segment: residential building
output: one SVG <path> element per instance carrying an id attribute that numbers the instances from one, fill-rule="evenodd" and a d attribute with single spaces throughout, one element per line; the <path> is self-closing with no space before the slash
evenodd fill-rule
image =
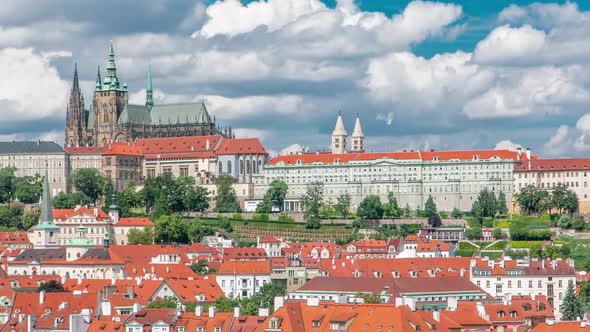
<path id="1" fill-rule="evenodd" d="M 179 319 L 180 314 L 178 314 L 177 309 L 157 308 L 144 308 L 132 314 L 125 320 L 124 324 L 127 332 L 141 332 L 145 331 L 162 332 L 172 332 L 176 323 Z"/>
<path id="2" fill-rule="evenodd" d="M 143 164 L 143 156 L 141 148 L 133 144 L 127 143 L 109 143 L 105 148 L 102 154 L 102 173 L 112 181 L 114 189 L 121 192 L 129 183 L 140 184 L 143 180 L 142 170 Z"/>
<path id="3" fill-rule="evenodd" d="M 451 242 L 456 243 L 464 238 L 465 227 L 424 227 L 419 231 L 418 235 L 433 240 L 441 240 L 447 242 Z"/>
<path id="4" fill-rule="evenodd" d="M 406 303 L 411 303 L 418 308 L 430 310 L 441 310 L 447 307 L 449 299 L 464 301 L 483 301 L 488 299 L 488 294 L 465 278 L 456 276 L 456 277 L 417 278 L 405 277 L 396 278 L 388 277 L 371 279 L 371 283 L 361 278 L 349 277 L 316 277 L 310 280 L 298 289 L 293 291 L 289 295 L 289 299 L 304 300 L 315 298 L 324 301 L 339 303 L 364 303 L 363 297 L 358 294 L 371 294 L 379 296 L 383 303 L 394 303 L 398 299 Z"/>
<path id="5" fill-rule="evenodd" d="M 78 170 L 86 168 L 102 170 L 102 154 L 105 148 L 101 146 L 67 146 L 63 148 L 69 154 L 69 162 L 70 174 L 72 174 Z"/>
<path id="6" fill-rule="evenodd" d="M 19 249 L 30 248 L 32 245 L 29 239 L 28 233 L 24 231 L 15 231 L 13 232 L 7 231 L 5 232 L 0 232 L 0 246 L 5 246 L 11 249 Z"/>
<path id="7" fill-rule="evenodd" d="M 471 260 L 469 275 L 472 282 L 483 289 L 497 299 L 509 301 L 511 297 L 525 295 L 533 296 L 542 295 L 546 297 L 549 304 L 554 311 L 557 318 L 561 317 L 560 309 L 569 281 L 576 282 L 576 276 L 572 260 L 513 260 L 507 259 L 496 261 L 483 259 L 479 260 Z"/>
<path id="8" fill-rule="evenodd" d="M 50 194 L 54 196 L 61 192 L 67 193 L 68 177 L 70 173 L 69 167 L 68 156 L 65 150 L 55 142 L 35 141 L 14 141 L 12 142 L 0 142 L 0 168 L 11 167 L 16 167 L 16 174 L 18 177 L 29 176 L 33 177 L 47 175 L 49 179 L 50 189 Z"/>
<path id="9" fill-rule="evenodd" d="M 282 257 L 282 241 L 272 235 L 266 235 L 261 240 L 259 236 L 257 239 L 257 248 L 264 249 L 268 257 Z"/>
<path id="10" fill-rule="evenodd" d="M 215 276 L 217 282 L 223 291 L 226 297 L 235 298 L 247 298 L 257 294 L 264 285 L 271 282 L 271 278 L 270 261 L 266 260 L 250 260 L 246 261 L 224 261 Z"/>
<path id="11" fill-rule="evenodd" d="M 539 188 L 543 188 L 549 191 L 558 184 L 562 184 L 572 190 L 577 194 L 579 202 L 579 209 L 581 213 L 586 213 L 590 212 L 590 158 L 567 158 L 562 159 L 536 159 L 528 160 L 515 169 L 514 174 L 514 191 L 518 192 L 527 185 L 534 185 Z"/>

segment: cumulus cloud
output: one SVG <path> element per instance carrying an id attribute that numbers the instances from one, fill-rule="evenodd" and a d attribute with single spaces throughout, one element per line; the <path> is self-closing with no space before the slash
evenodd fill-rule
<path id="1" fill-rule="evenodd" d="M 6 48 L 8 49 L 0 49 L 0 76 L 4 79 L 0 80 L 0 109 L 2 114 L 3 122 L 7 127 L 0 124 L 0 129 L 6 129 L 17 122 L 58 116 L 62 114 L 67 101 L 68 85 L 65 81 L 61 79 L 55 67 L 52 66 L 46 58 L 30 49 Z"/>
<path id="2" fill-rule="evenodd" d="M 529 25 L 525 25 L 519 28 L 513 28 L 507 25 L 505 25 L 495 29 L 483 40 L 478 43 L 474 52 L 474 61 L 480 63 L 493 64 L 497 64 L 519 60 L 530 60 L 530 57 L 538 55 L 545 45 L 545 32 L 534 29 Z"/>
<path id="3" fill-rule="evenodd" d="M 519 149 L 519 148 L 522 149 L 522 145 L 515 143 L 509 140 L 502 140 L 495 145 L 494 149 L 497 150 L 508 150 L 515 151 Z"/>
<path id="4" fill-rule="evenodd" d="M 290 155 L 297 154 L 308 151 L 310 147 L 303 146 L 299 144 L 292 144 L 280 150 L 279 155 Z"/>
<path id="5" fill-rule="evenodd" d="M 557 129 L 555 133 L 544 145 L 544 153 L 549 156 L 562 156 L 570 152 L 573 144 L 569 126 L 563 125 Z"/>

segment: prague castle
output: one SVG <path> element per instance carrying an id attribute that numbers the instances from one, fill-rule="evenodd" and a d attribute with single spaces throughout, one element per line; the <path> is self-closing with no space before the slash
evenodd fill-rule
<path id="1" fill-rule="evenodd" d="M 128 88 L 126 84 L 120 82 L 117 73 L 114 48 L 111 42 L 108 58 L 106 78 L 102 79 L 99 65 L 91 108 L 87 111 L 79 85 L 77 67 L 75 68 L 72 88 L 66 116 L 65 145 L 70 147 L 81 146 L 102 146 L 111 142 L 132 142 L 139 138 L 170 137 L 206 135 L 215 135 L 232 136 L 231 129 L 222 132 L 210 116 L 205 106 L 204 102 L 158 105 L 154 103 L 151 70 L 148 70 L 146 93 L 146 100 L 144 105 L 128 104 Z"/>

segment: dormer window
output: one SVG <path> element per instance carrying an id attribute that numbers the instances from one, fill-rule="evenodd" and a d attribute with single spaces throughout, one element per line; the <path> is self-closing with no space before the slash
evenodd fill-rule
<path id="1" fill-rule="evenodd" d="M 505 315 L 504 311 L 499 311 L 498 313 L 498 317 L 503 318 Z"/>
<path id="2" fill-rule="evenodd" d="M 516 317 L 517 314 L 516 311 L 512 311 L 511 310 L 510 315 L 512 318 Z"/>
<path id="3" fill-rule="evenodd" d="M 434 156 L 433 159 L 433 161 L 439 161 L 439 156 Z"/>
<path id="4" fill-rule="evenodd" d="M 319 327 L 320 327 L 320 322 L 319 320 L 316 320 L 312 321 L 312 327 L 316 328 Z"/>

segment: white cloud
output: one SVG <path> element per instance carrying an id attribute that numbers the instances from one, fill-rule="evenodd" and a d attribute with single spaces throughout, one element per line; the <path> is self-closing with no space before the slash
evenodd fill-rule
<path id="1" fill-rule="evenodd" d="M 394 119 L 394 115 L 393 112 L 387 112 L 386 114 L 380 113 L 378 113 L 376 119 L 384 121 L 388 126 L 392 124 Z"/>
<path id="2" fill-rule="evenodd" d="M 549 156 L 562 156 L 570 151 L 573 143 L 570 134 L 570 129 L 567 125 L 562 125 L 557 129 L 555 133 L 544 146 L 544 153 Z"/>
<path id="3" fill-rule="evenodd" d="M 481 92 L 483 88 L 488 87 L 494 75 L 486 69 L 481 69 L 478 65 L 470 64 L 471 54 L 461 52 L 437 55 L 430 59 L 426 59 L 407 52 L 394 53 L 378 58 L 372 59 L 369 63 L 366 80 L 364 84 L 374 98 L 378 100 L 411 107 L 413 111 L 433 110 L 439 110 L 440 107 L 454 104 L 459 106 L 467 98 Z"/>
<path id="4" fill-rule="evenodd" d="M 522 149 L 522 145 L 515 143 L 509 140 L 502 140 L 495 145 L 494 150 L 508 150 L 515 151 L 520 148 L 521 149 Z"/>
<path id="5" fill-rule="evenodd" d="M 465 114 L 471 118 L 479 119 L 501 117 L 518 117 L 537 112 L 543 114 L 558 114 L 567 106 L 586 103 L 590 100 L 590 94 L 578 80 L 575 71 L 571 71 L 557 67 L 537 67 L 526 70 L 500 71 L 501 76 L 493 87 L 491 87 L 484 93 L 466 102 L 463 109 Z"/>
<path id="6" fill-rule="evenodd" d="M 279 155 L 289 155 L 296 154 L 310 150 L 309 149 L 309 147 L 303 146 L 299 144 L 292 144 L 282 149 L 279 153 Z"/>
<path id="7" fill-rule="evenodd" d="M 256 96 L 229 98 L 221 96 L 210 95 L 205 97 L 209 110 L 212 115 L 216 115 L 217 119 L 226 120 L 230 120 L 257 115 L 259 118 L 265 114 L 272 114 L 276 116 L 286 115 L 288 116 L 295 115 L 301 107 L 303 101 L 301 97 L 296 95 L 280 96 Z"/>
<path id="8" fill-rule="evenodd" d="M 52 117 L 64 114 L 69 87 L 67 83 L 61 79 L 56 69 L 50 65 L 47 59 L 29 49 L 21 49 L 9 48 L 0 50 L 0 87 L 0 110 L 3 121 L 7 123 Z"/>
<path id="9" fill-rule="evenodd" d="M 478 43 L 474 52 L 473 60 L 479 63 L 496 64 L 518 60 L 530 61 L 530 57 L 538 55 L 545 45 L 545 32 L 537 30 L 528 25 L 518 28 L 513 28 L 507 25 L 503 25 L 495 29 L 483 40 Z"/>
<path id="10" fill-rule="evenodd" d="M 232 130 L 235 134 L 236 138 L 258 138 L 261 140 L 265 140 L 263 139 L 267 138 L 270 133 L 268 130 L 259 129 L 255 128 L 233 128 Z"/>
<path id="11" fill-rule="evenodd" d="M 39 135 L 39 139 L 42 141 L 52 141 L 61 144 L 63 143 L 65 139 L 65 135 L 64 131 L 50 131 L 48 132 L 44 132 Z"/>

